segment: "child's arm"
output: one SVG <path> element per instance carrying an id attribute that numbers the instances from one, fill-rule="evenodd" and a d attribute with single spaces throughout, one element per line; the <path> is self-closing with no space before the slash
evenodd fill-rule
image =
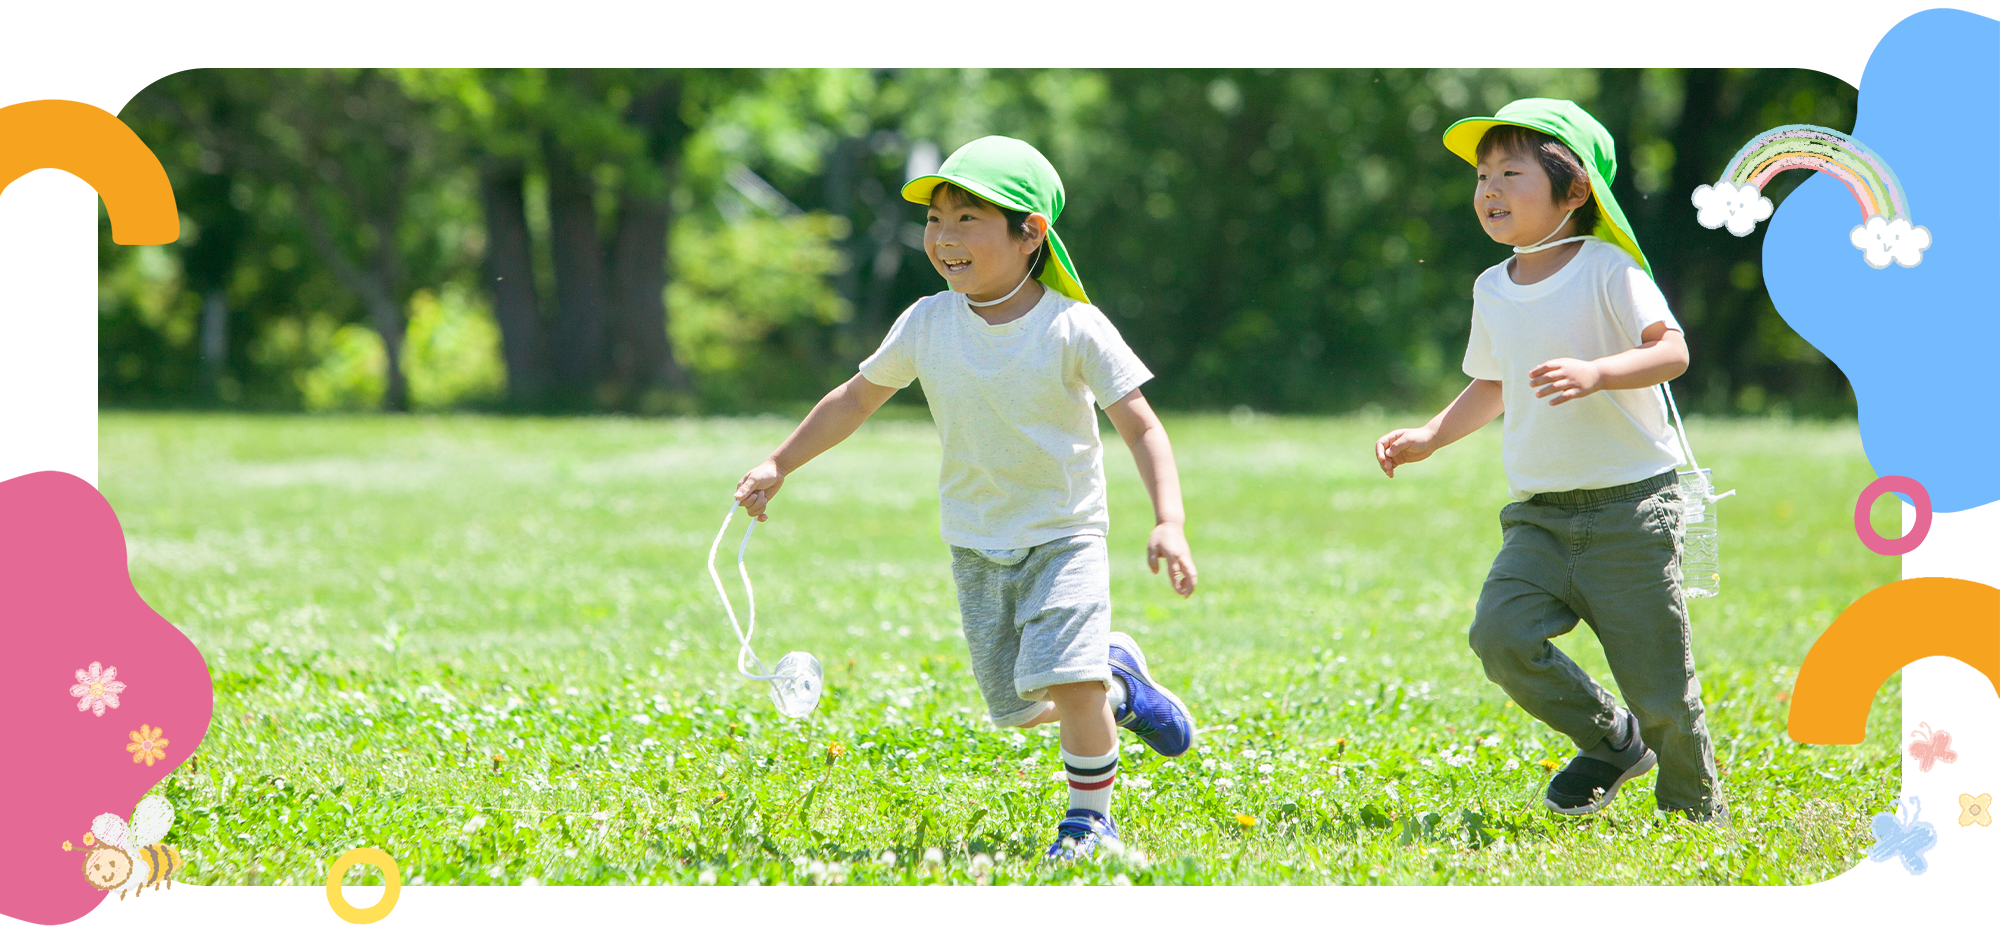
<path id="1" fill-rule="evenodd" d="M 866 419 L 899 390 L 876 384 L 858 374 L 828 393 L 775 452 L 741 479 L 733 497 L 760 521 L 767 520 L 765 509 L 782 485 L 786 476 L 807 462 L 852 435 Z"/>
<path id="2" fill-rule="evenodd" d="M 1191 595 L 1196 586 L 1197 573 L 1184 532 L 1185 517 L 1176 467 L 1170 443 L 1164 428 L 1139 391 L 1135 389 L 1104 410 L 1133 454 L 1138 472 L 1152 499 L 1157 521 L 1147 545 L 1147 562 L 1153 573 L 1158 574 L 1161 560 L 1165 559 L 1172 588 L 1184 597 Z"/>
<path id="3" fill-rule="evenodd" d="M 1500 381 L 1474 379 L 1449 406 L 1420 428 L 1395 430 L 1380 438 L 1375 446 L 1378 464 L 1391 479 L 1397 466 L 1423 460 L 1438 450 L 1478 430 L 1502 414 L 1504 406 Z"/>
<path id="4" fill-rule="evenodd" d="M 1589 361 L 1567 358 L 1551 360 L 1537 366 L 1531 373 L 1529 385 L 1537 388 L 1536 398 L 1554 397 L 1548 404 L 1554 406 L 1604 390 L 1640 389 L 1667 382 L 1680 376 L 1689 367 L 1689 355 L 1681 331 L 1667 328 L 1664 321 L 1650 324 L 1642 333 L 1640 346 L 1611 356 Z"/>

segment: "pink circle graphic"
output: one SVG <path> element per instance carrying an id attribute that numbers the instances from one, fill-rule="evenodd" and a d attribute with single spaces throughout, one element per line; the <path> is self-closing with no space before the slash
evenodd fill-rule
<path id="1" fill-rule="evenodd" d="M 1883 476 L 1871 483 L 1860 495 L 1855 510 L 1855 529 L 1864 546 L 1873 553 L 1888 556 L 1900 556 L 1915 550 L 1924 540 L 1932 523 L 1932 507 L 1928 493 L 1917 480 L 1903 476 Z M 1872 504 L 1881 494 L 1896 492 L 1909 496 L 1917 512 L 1914 527 L 1901 538 L 1893 539 L 1884 538 L 1875 532 L 1870 524 L 1869 515 Z"/>

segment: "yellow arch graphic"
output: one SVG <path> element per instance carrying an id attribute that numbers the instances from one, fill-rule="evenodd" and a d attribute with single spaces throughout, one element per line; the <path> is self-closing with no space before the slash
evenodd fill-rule
<path id="1" fill-rule="evenodd" d="M 133 131 L 114 115 L 88 104 L 64 100 L 38 100 L 0 107 L 0 192 L 24 174 L 44 168 L 60 169 L 81 178 L 101 196 L 111 220 L 113 241 L 125 245 L 170 244 L 179 237 L 179 217 L 171 186 L 162 164 Z"/>
<path id="2" fill-rule="evenodd" d="M 1793 692 L 1787 731 L 1795 741 L 1812 744 L 1852 744 L 1863 741 L 1869 705 L 1887 677 L 1914 661 L 1933 656 L 1953 657 L 1975 667 L 2000 691 L 2000 590 L 1974 581 L 1935 577 L 1899 580 L 1872 591 L 1848 606 L 1811 648 L 1801 666 Z"/>

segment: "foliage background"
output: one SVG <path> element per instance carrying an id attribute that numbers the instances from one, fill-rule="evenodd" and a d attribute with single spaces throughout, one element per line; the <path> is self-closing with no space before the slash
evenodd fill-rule
<path id="1" fill-rule="evenodd" d="M 675 412 L 794 408 L 850 373 L 906 304 L 940 287 L 920 250 L 919 211 L 896 197 L 899 183 L 973 137 L 1000 132 L 1035 142 L 1063 173 L 1069 201 L 1058 225 L 1092 294 L 1158 375 L 1147 396 L 1162 407 L 1308 412 L 1432 404 L 1457 388 L 1473 276 L 1502 256 L 1467 213 L 1471 172 L 1437 142 L 1447 124 L 1527 95 L 1573 98 L 1606 123 L 1621 147 L 1615 191 L 1690 337 L 1694 367 L 1677 385 L 1684 405 L 1705 413 L 1852 414 L 1853 398 L 1838 370 L 1786 327 L 1764 295 L 1758 263 L 1762 231 L 1744 240 L 1699 228 L 1687 200 L 1756 131 L 1791 122 L 1851 128 L 1856 91 L 1808 70 L 197 70 L 166 77 L 137 96 L 121 115 L 163 159 L 182 205 L 184 239 L 160 248 L 101 246 L 101 398 L 107 406 Z M 1774 184 L 1780 201 L 1798 175 Z"/>

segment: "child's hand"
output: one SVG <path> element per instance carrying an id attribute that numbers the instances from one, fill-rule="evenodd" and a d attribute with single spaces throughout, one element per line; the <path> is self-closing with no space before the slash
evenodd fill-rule
<path id="1" fill-rule="evenodd" d="M 1529 385 L 1540 388 L 1535 391 L 1536 398 L 1555 397 L 1548 402 L 1551 407 L 1601 391 L 1603 379 L 1602 371 L 1592 362 L 1570 358 L 1558 358 L 1539 365 L 1532 370 Z"/>
<path id="2" fill-rule="evenodd" d="M 1179 524 L 1163 523 L 1156 526 L 1149 539 L 1147 550 L 1147 564 L 1154 574 L 1160 573 L 1160 560 L 1166 560 L 1170 583 L 1175 591 L 1184 597 L 1190 596 L 1196 587 L 1197 573 L 1183 529 Z"/>
<path id="3" fill-rule="evenodd" d="M 1394 469 L 1400 465 L 1421 461 L 1429 457 L 1435 450 L 1433 443 L 1436 433 L 1427 426 L 1423 427 L 1394 430 L 1380 438 L 1375 446 L 1378 463 L 1387 476 L 1393 478 Z"/>
<path id="4" fill-rule="evenodd" d="M 734 495 L 739 504 L 760 522 L 768 520 L 764 510 L 783 484 L 785 476 L 773 461 L 767 460 L 749 471 L 740 481 Z"/>

